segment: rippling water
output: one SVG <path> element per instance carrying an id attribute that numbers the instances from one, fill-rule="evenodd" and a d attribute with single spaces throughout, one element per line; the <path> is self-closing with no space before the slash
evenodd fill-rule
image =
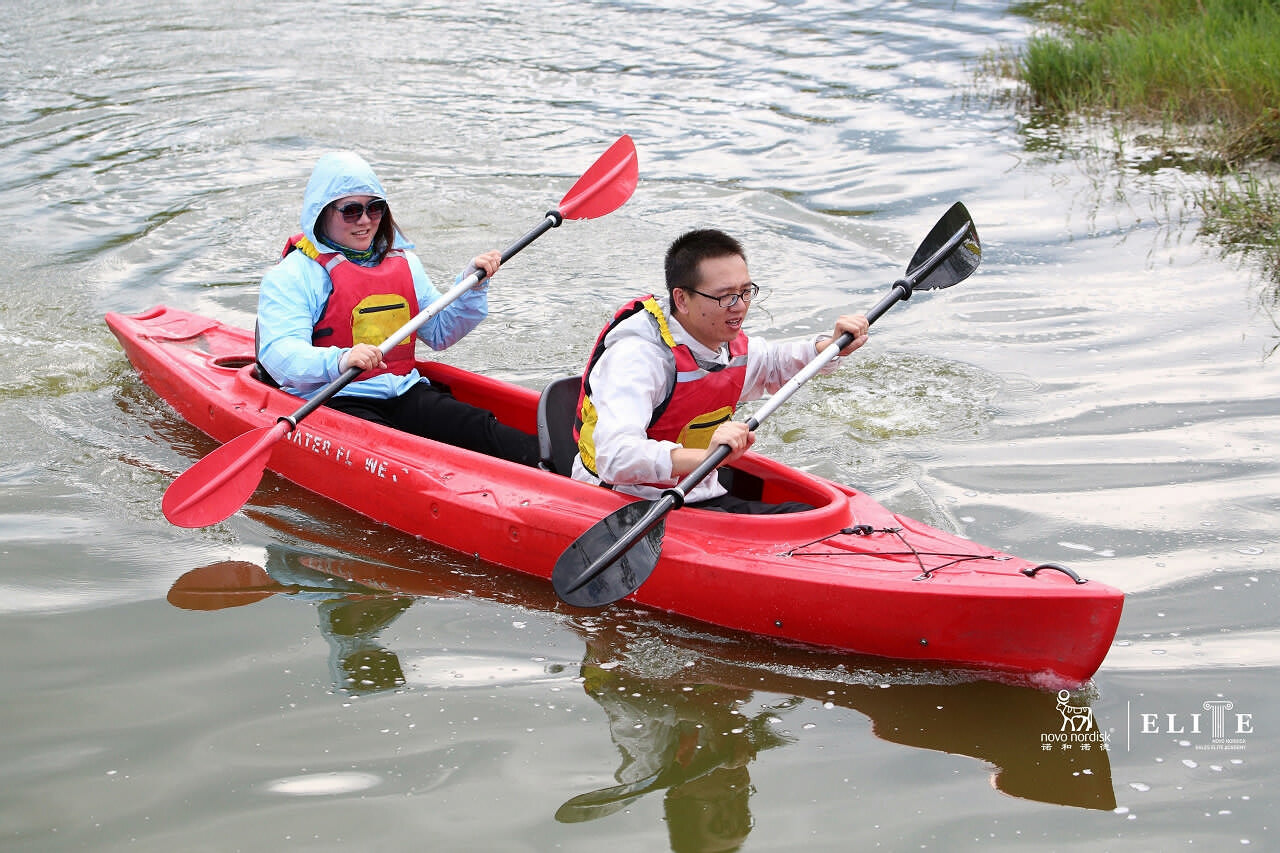
<path id="1" fill-rule="evenodd" d="M 1277 323 L 1258 283 L 1195 239 L 1194 175 L 1143 168 L 1144 151 L 1100 133 L 1045 133 L 973 76 L 984 52 L 1020 44 L 1031 30 L 1002 3 L 728 2 L 710 8 L 672 2 L 378 4 L 61 2 L 0 3 L 0 242 L 10 263 L 0 277 L 0 433 L 0 658 L 11 690 L 0 716 L 0 841 L 15 849 L 711 849 L 715 843 L 749 849 L 1164 849 L 1189 845 L 1274 847 L 1262 784 L 1276 774 L 1274 729 L 1280 432 Z M 165 486 L 211 447 L 137 380 L 101 317 L 164 303 L 250 324 L 260 276 L 292 228 L 311 162 L 331 147 L 358 148 L 381 173 L 400 221 L 436 278 L 448 279 L 476 252 L 521 236 L 619 133 L 636 139 L 642 184 L 628 205 L 602 220 L 568 223 L 526 251 L 494 280 L 492 317 L 447 358 L 534 387 L 575 370 L 613 304 L 660 286 L 661 251 L 682 228 L 713 223 L 742 236 L 763 291 L 749 322 L 758 334 L 809 334 L 877 301 L 946 206 L 964 200 L 984 238 L 984 268 L 960 288 L 918 296 L 884 316 L 854 363 L 814 382 L 765 424 L 762 448 L 786 461 L 865 488 L 896 510 L 1033 559 L 1062 561 L 1129 594 L 1116 644 L 1094 683 L 1069 701 L 1090 706 L 1110 748 L 1044 748 L 1061 723 L 1054 694 L 878 661 L 799 655 L 618 607 L 586 618 L 560 611 L 547 587 L 379 529 L 270 478 L 244 513 L 210 530 L 175 530 L 158 511 Z M 710 732 L 696 761 L 670 762 L 691 732 Z M 1209 727 L 1220 712 L 1231 730 L 1216 740 Z"/>

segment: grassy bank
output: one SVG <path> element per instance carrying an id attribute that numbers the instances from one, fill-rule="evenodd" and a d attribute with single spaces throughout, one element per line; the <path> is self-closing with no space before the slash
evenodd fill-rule
<path id="1" fill-rule="evenodd" d="M 1225 248 L 1249 253 L 1260 261 L 1280 287 L 1280 191 L 1273 166 L 1280 163 L 1280 0 L 1064 0 L 1016 4 L 1013 10 L 1050 24 L 1052 32 L 1031 38 L 1023 52 L 1002 64 L 1003 70 L 1022 82 L 1036 109 L 1051 118 L 1077 116 L 1162 127 L 1171 144 L 1193 144 L 1208 155 L 1199 161 L 1219 179 L 1198 199 L 1204 211 L 1202 231 L 1217 238 Z"/>

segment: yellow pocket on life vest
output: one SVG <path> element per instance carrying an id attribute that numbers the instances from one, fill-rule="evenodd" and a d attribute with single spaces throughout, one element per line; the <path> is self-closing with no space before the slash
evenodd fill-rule
<path id="1" fill-rule="evenodd" d="M 411 316 L 408 305 L 404 298 L 395 294 L 381 294 L 367 297 L 359 302 L 352 311 L 352 329 L 353 343 L 366 343 L 379 346 L 392 334 L 410 320 Z M 404 341 L 400 341 L 397 346 L 411 342 L 407 336 Z"/>
<path id="2" fill-rule="evenodd" d="M 678 438 L 678 443 L 685 447 L 692 448 L 705 449 L 709 447 L 713 433 L 719 425 L 728 421 L 733 415 L 733 408 L 728 405 L 712 412 L 706 413 L 695 418 L 683 428 Z"/>

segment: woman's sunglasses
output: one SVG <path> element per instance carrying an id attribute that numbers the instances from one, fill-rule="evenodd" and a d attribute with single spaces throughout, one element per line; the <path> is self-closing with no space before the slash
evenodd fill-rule
<path id="1" fill-rule="evenodd" d="M 387 203 L 385 199 L 374 199 L 366 204 L 351 202 L 336 208 L 346 223 L 355 223 L 363 216 L 367 214 L 371 221 L 378 221 L 383 216 L 387 209 Z"/>

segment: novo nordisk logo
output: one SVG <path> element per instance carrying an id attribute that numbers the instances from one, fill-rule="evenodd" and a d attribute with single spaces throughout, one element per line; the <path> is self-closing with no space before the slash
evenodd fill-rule
<path id="1" fill-rule="evenodd" d="M 1061 724 L 1058 732 L 1045 732 L 1041 734 L 1041 749 L 1047 751 L 1057 748 L 1063 750 L 1078 749 L 1084 751 L 1092 750 L 1095 746 L 1101 750 L 1108 750 L 1110 745 L 1110 733 L 1098 730 L 1091 706 L 1075 706 L 1070 704 L 1070 693 L 1064 689 L 1058 693 L 1058 701 L 1056 707 L 1061 717 Z"/>

